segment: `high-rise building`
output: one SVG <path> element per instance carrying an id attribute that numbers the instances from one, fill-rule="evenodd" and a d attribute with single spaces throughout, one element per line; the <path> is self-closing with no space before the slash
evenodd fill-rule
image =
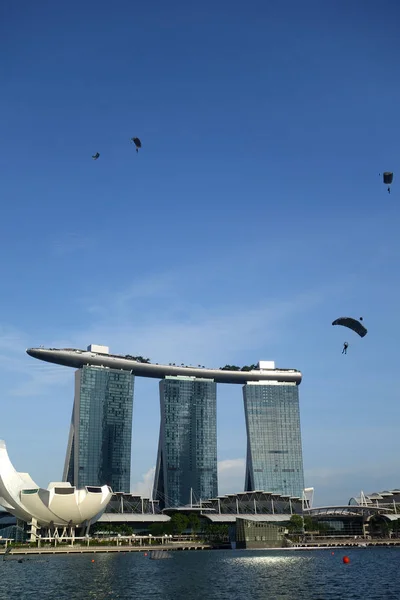
<path id="1" fill-rule="evenodd" d="M 284 382 L 249 382 L 243 387 L 243 391 L 247 436 L 247 451 L 245 485 L 245 491 L 261 490 L 278 494 L 302 497 L 304 485 L 303 462 L 300 423 L 298 387 L 296 383 Z"/>
<path id="2" fill-rule="evenodd" d="M 84 366 L 75 372 L 75 394 L 63 479 L 78 487 L 109 485 L 114 492 L 130 492 L 131 447 L 134 377 L 130 372 L 94 366 Z"/>
<path id="3" fill-rule="evenodd" d="M 216 384 L 213 380 L 179 376 L 168 376 L 160 382 L 160 400 L 161 418 L 159 444 L 153 494 L 153 499 L 159 500 L 161 507 L 173 507 L 216 497 L 218 493 L 217 476 L 217 441 L 216 418 Z"/>

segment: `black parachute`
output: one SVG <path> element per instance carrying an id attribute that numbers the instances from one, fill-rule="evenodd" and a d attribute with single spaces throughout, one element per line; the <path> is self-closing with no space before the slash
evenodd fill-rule
<path id="1" fill-rule="evenodd" d="M 367 334 L 367 330 L 360 321 L 362 320 L 362 316 L 359 320 L 349 317 L 341 317 L 332 322 L 332 325 L 340 325 L 348 328 L 352 330 L 356 333 L 361 337 L 363 337 Z"/>
<path id="2" fill-rule="evenodd" d="M 138 149 L 142 147 L 141 141 L 138 137 L 135 137 L 131 138 L 131 143 L 134 143 L 136 147 L 136 152 L 138 152 L 140 150 Z"/>
<path id="3" fill-rule="evenodd" d="M 389 185 L 393 182 L 393 173 L 391 172 L 384 172 L 383 175 L 383 180 L 384 184 Z"/>
<path id="4" fill-rule="evenodd" d="M 97 160 L 100 156 L 101 155 L 97 152 L 96 154 L 92 156 L 92 158 L 93 160 Z"/>
<path id="5" fill-rule="evenodd" d="M 388 193 L 392 192 L 391 191 L 390 186 L 392 184 L 393 180 L 393 172 L 384 172 L 383 175 L 383 183 L 388 186 Z"/>

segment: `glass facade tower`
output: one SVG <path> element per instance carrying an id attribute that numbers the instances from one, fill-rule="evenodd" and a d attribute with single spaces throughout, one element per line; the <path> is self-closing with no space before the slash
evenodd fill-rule
<path id="1" fill-rule="evenodd" d="M 216 418 L 216 384 L 213 380 L 188 377 L 170 377 L 160 381 L 160 400 L 161 418 L 159 444 L 153 493 L 153 499 L 159 500 L 161 508 L 181 506 L 204 499 L 214 498 L 218 495 L 217 474 L 217 441 Z"/>
<path id="2" fill-rule="evenodd" d="M 78 487 L 109 485 L 114 492 L 130 492 L 131 446 L 134 376 L 128 371 L 124 371 L 92 366 L 85 366 L 75 372 L 75 395 L 63 479 Z"/>
<path id="3" fill-rule="evenodd" d="M 294 383 L 262 382 L 249 383 L 243 386 L 243 391 L 247 436 L 247 451 L 245 485 L 245 491 L 259 490 L 298 497 L 302 497 L 304 486 L 303 464 L 300 422 L 298 386 Z"/>

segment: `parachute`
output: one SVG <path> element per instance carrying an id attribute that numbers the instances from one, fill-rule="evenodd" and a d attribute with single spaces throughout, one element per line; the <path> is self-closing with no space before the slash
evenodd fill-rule
<path id="1" fill-rule="evenodd" d="M 100 156 L 101 155 L 97 152 L 96 154 L 92 156 L 92 158 L 93 160 L 97 160 Z"/>
<path id="2" fill-rule="evenodd" d="M 388 193 L 392 192 L 391 191 L 390 186 L 392 184 L 393 180 L 393 173 L 391 172 L 384 172 L 383 175 L 383 183 L 388 186 Z"/>
<path id="3" fill-rule="evenodd" d="M 140 139 L 138 137 L 134 137 L 132 138 L 131 139 L 131 143 L 134 143 L 136 147 L 136 152 L 140 151 L 139 150 L 142 146 Z"/>
<path id="4" fill-rule="evenodd" d="M 358 320 L 348 317 L 341 317 L 332 322 L 332 325 L 339 325 L 344 326 L 352 330 L 356 333 L 361 337 L 363 337 L 367 334 L 367 330 L 360 321 L 362 320 L 362 317 Z"/>
<path id="5" fill-rule="evenodd" d="M 384 172 L 383 175 L 383 180 L 384 184 L 389 185 L 393 182 L 393 173 L 391 172 Z"/>

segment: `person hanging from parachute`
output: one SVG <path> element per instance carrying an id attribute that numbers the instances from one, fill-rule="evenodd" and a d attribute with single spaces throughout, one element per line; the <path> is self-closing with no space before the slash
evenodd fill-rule
<path id="1" fill-rule="evenodd" d="M 100 156 L 101 155 L 97 152 L 96 154 L 92 156 L 92 158 L 93 160 L 97 160 Z"/>
<path id="2" fill-rule="evenodd" d="M 356 333 L 361 337 L 365 337 L 367 330 L 361 322 L 364 319 L 361 316 L 359 320 L 349 317 L 341 317 L 332 322 L 332 326 L 340 325 L 348 328 L 352 330 Z M 347 354 L 347 350 L 349 346 L 349 342 L 344 342 L 342 352 L 342 354 Z"/>
<path id="3" fill-rule="evenodd" d="M 391 191 L 391 187 L 390 187 L 393 181 L 393 172 L 384 172 L 383 175 L 383 183 L 388 186 L 387 189 L 387 190 L 390 195 Z"/>
<path id="4" fill-rule="evenodd" d="M 142 147 L 141 140 L 137 137 L 132 137 L 130 141 L 135 144 L 136 148 L 136 152 L 138 153 L 139 149 L 140 148 Z"/>

